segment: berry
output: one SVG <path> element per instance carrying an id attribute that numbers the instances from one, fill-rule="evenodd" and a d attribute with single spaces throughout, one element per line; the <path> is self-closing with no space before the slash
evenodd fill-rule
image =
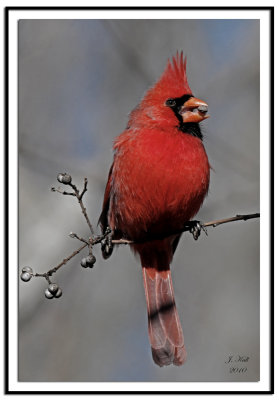
<path id="1" fill-rule="evenodd" d="M 27 266 L 22 268 L 22 273 L 27 272 L 32 275 L 33 273 L 33 271 L 31 267 Z"/>
<path id="2" fill-rule="evenodd" d="M 31 267 L 27 266 L 22 268 L 22 272 L 20 276 L 22 281 L 27 282 L 31 279 L 33 275 L 33 271 Z"/>
<path id="3" fill-rule="evenodd" d="M 81 261 L 81 265 L 83 268 L 87 268 L 88 267 L 87 263 L 86 258 L 83 258 Z"/>
<path id="4" fill-rule="evenodd" d="M 63 176 L 63 182 L 62 183 L 66 184 L 70 184 L 72 179 L 70 175 L 66 174 Z"/>
<path id="5" fill-rule="evenodd" d="M 94 255 L 88 255 L 87 257 L 82 259 L 81 262 L 81 266 L 85 268 L 93 268 L 94 265 L 96 261 L 96 259 Z"/>
<path id="6" fill-rule="evenodd" d="M 59 287 L 56 293 L 55 294 L 55 298 L 58 298 L 62 296 L 62 291 L 60 287 Z"/>
<path id="7" fill-rule="evenodd" d="M 32 277 L 32 275 L 28 272 L 23 272 L 20 277 L 21 277 L 21 280 L 25 282 L 28 282 Z"/>
<path id="8" fill-rule="evenodd" d="M 57 180 L 61 183 L 66 184 L 66 185 L 71 183 L 72 179 L 72 178 L 69 174 L 63 173 L 59 173 L 57 177 Z"/>
<path id="9" fill-rule="evenodd" d="M 63 183 L 63 178 L 64 174 L 60 173 L 57 175 L 57 180 L 61 183 Z"/>
<path id="10" fill-rule="evenodd" d="M 55 295 L 58 290 L 59 290 L 59 286 L 55 283 L 51 283 L 50 285 L 49 283 L 48 290 L 51 294 Z"/>
<path id="11" fill-rule="evenodd" d="M 94 255 L 88 255 L 86 258 L 86 263 L 88 267 L 92 268 L 96 261 L 96 259 Z"/>
<path id="12" fill-rule="evenodd" d="M 52 299 L 54 297 L 52 293 L 47 289 L 45 291 L 45 297 L 48 299 Z"/>
<path id="13" fill-rule="evenodd" d="M 48 287 L 45 291 L 45 296 L 47 299 L 58 298 L 62 296 L 62 291 L 60 287 L 55 283 L 50 283 Z"/>

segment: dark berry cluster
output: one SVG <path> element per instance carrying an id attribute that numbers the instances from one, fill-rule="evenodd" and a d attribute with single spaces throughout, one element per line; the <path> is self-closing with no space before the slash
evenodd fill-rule
<path id="1" fill-rule="evenodd" d="M 81 266 L 84 268 L 93 268 L 94 265 L 96 261 L 96 259 L 94 255 L 88 255 L 88 256 L 82 259 L 81 262 Z"/>
<path id="2" fill-rule="evenodd" d="M 47 289 L 45 291 L 45 296 L 47 299 L 58 298 L 62 296 L 62 291 L 60 287 L 55 283 L 49 283 L 49 285 Z M 20 277 L 22 281 L 26 282 L 30 281 L 30 280 L 33 276 L 37 276 L 37 274 L 34 275 L 32 268 L 28 266 L 24 267 L 23 266 Z"/>
<path id="3" fill-rule="evenodd" d="M 27 266 L 25 267 L 23 267 L 22 270 L 20 277 L 22 281 L 27 282 L 31 280 L 29 279 L 31 279 L 33 275 L 33 271 L 31 267 Z"/>
<path id="4" fill-rule="evenodd" d="M 55 283 L 50 283 L 48 287 L 45 291 L 45 296 L 47 299 L 58 298 L 62 296 L 62 291 L 60 287 Z"/>

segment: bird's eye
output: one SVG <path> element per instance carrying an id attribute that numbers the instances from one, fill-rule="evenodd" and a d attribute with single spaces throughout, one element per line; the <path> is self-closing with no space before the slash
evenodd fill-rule
<path id="1" fill-rule="evenodd" d="M 174 99 L 170 98 L 171 99 L 166 100 L 166 105 L 170 107 L 175 107 L 176 105 L 176 101 Z"/>

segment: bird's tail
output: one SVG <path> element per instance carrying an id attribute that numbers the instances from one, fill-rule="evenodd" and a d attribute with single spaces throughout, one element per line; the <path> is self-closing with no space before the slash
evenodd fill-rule
<path id="1" fill-rule="evenodd" d="M 183 333 L 180 322 L 175 303 L 173 288 L 170 269 L 163 270 L 159 271 L 157 268 L 142 267 L 144 284 L 148 314 L 148 326 L 149 338 L 154 362 L 161 367 L 169 364 L 180 365 L 184 364 L 186 357 L 186 351 L 184 345 Z"/>

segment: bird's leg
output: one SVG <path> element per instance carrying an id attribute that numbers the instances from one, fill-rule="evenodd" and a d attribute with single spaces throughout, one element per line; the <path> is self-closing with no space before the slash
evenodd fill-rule
<path id="1" fill-rule="evenodd" d="M 193 220 L 192 221 L 188 221 L 185 225 L 185 227 L 187 227 L 189 231 L 193 236 L 194 239 L 197 241 L 200 235 L 202 230 L 204 231 L 207 236 L 207 231 L 203 224 L 202 225 L 201 221 Z"/>
<path id="2" fill-rule="evenodd" d="M 112 240 L 113 233 L 110 228 L 111 227 L 107 227 L 105 232 L 104 233 L 104 238 L 101 242 L 101 249 L 103 253 L 106 257 L 109 257 L 112 253 L 113 249 Z"/>

